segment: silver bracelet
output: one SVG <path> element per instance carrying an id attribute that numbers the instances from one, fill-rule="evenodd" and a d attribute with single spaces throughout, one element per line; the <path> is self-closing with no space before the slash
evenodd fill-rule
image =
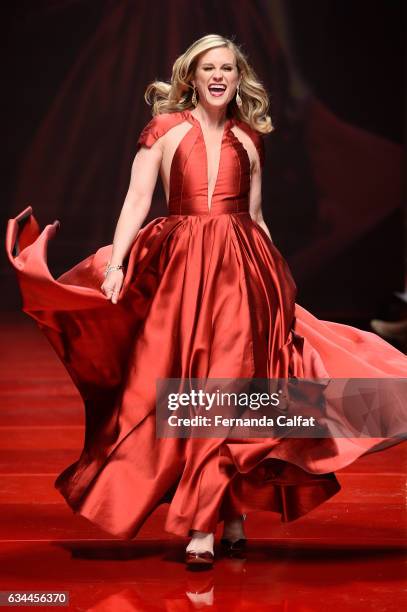
<path id="1" fill-rule="evenodd" d="M 107 266 L 105 272 L 105 276 L 106 278 L 110 271 L 122 270 L 124 269 L 124 265 L 120 264 L 114 265 L 107 264 Z"/>

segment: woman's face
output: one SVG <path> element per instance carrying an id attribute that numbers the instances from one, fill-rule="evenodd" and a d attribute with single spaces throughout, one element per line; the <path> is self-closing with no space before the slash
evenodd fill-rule
<path id="1" fill-rule="evenodd" d="M 197 88 L 197 94 L 199 101 L 204 107 L 212 109 L 216 108 L 221 109 L 226 108 L 228 103 L 232 100 L 235 95 L 240 79 L 237 67 L 235 55 L 232 50 L 226 47 L 216 47 L 202 54 L 198 60 L 194 78 L 191 83 Z"/>

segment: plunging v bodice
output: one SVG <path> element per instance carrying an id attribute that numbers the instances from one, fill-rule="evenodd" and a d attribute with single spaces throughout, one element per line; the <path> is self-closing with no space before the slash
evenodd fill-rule
<path id="1" fill-rule="evenodd" d="M 232 126 L 236 124 L 250 135 L 255 144 L 262 163 L 264 158 L 263 145 L 260 135 L 243 122 L 231 117 L 226 120 L 223 131 L 215 185 L 210 202 L 208 202 L 208 164 L 206 146 L 200 122 L 188 109 L 180 112 L 156 115 L 143 130 L 137 144 L 151 146 L 155 140 L 180 123 L 189 122 L 192 126 L 181 139 L 171 160 L 169 183 L 169 198 L 168 207 L 170 215 L 208 215 L 245 212 L 249 212 L 250 176 L 250 161 L 247 151 L 232 130 Z"/>

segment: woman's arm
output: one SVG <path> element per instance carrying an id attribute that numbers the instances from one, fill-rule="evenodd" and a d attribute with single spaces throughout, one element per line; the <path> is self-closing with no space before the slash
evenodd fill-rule
<path id="1" fill-rule="evenodd" d="M 249 202 L 249 210 L 251 217 L 266 233 L 272 243 L 273 243 L 270 232 L 263 218 L 261 203 L 262 203 L 261 191 L 262 183 L 262 173 L 259 160 L 256 160 L 251 175 L 250 199 Z"/>
<path id="2" fill-rule="evenodd" d="M 163 152 L 161 142 L 157 141 L 150 148 L 142 146 L 135 156 L 132 166 L 130 183 L 115 230 L 111 257 L 109 265 L 113 266 L 122 265 L 135 239 L 137 234 L 149 211 L 162 159 Z M 122 270 L 112 270 L 108 274 L 101 288 L 106 297 L 117 304 L 117 299 L 124 277 Z"/>
<path id="3" fill-rule="evenodd" d="M 162 158 L 162 150 L 157 141 L 151 148 L 141 147 L 134 159 L 132 166 L 130 183 L 116 227 L 113 242 L 112 254 L 110 263 L 113 265 L 122 264 L 132 244 L 150 209 L 152 198 L 154 191 Z"/>

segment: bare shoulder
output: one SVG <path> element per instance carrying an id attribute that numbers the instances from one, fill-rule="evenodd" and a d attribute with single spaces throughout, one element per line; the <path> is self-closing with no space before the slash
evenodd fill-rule
<path id="1" fill-rule="evenodd" d="M 250 159 L 251 169 L 260 168 L 262 167 L 264 160 L 264 145 L 261 134 L 252 128 L 246 123 L 242 121 L 235 121 L 232 127 L 232 131 L 242 144 L 246 150 Z"/>

